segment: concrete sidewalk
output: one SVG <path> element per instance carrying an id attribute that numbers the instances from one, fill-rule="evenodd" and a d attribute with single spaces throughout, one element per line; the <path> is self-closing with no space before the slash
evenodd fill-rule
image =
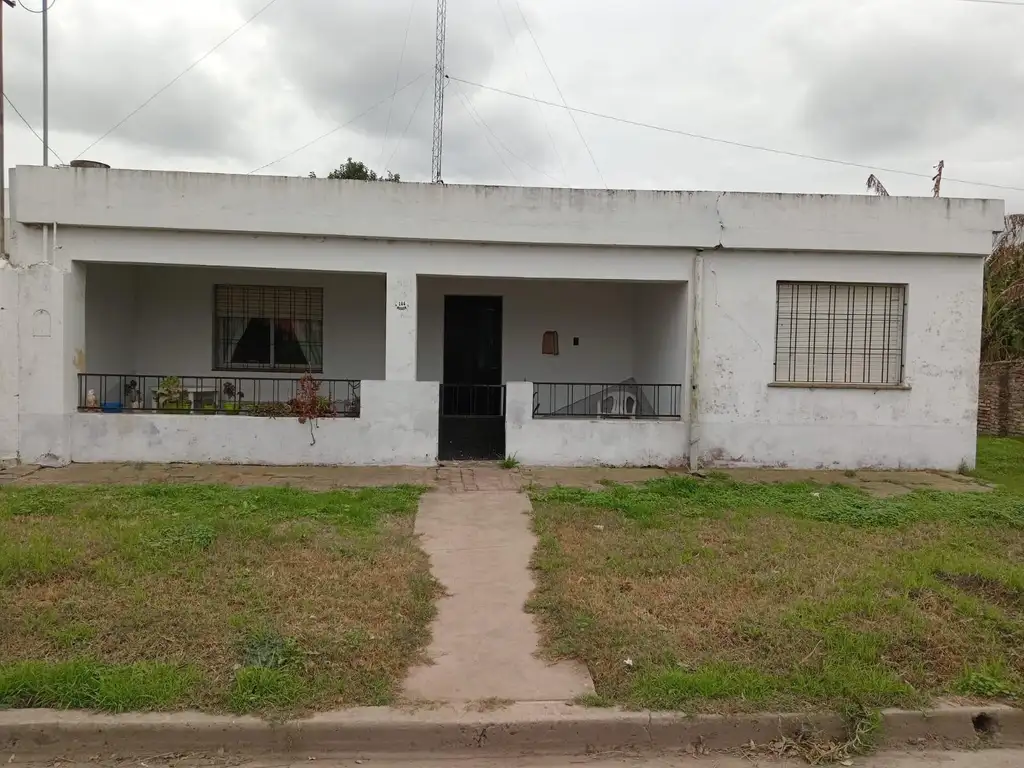
<path id="1" fill-rule="evenodd" d="M 422 496 L 415 529 L 421 537 L 421 545 L 430 557 L 432 570 L 449 594 L 441 600 L 428 653 L 434 664 L 413 669 L 407 681 L 405 693 L 410 699 L 453 702 L 492 700 L 527 701 L 564 701 L 595 690 L 586 667 L 575 662 L 546 663 L 535 656 L 539 638 L 533 618 L 523 608 L 534 586 L 529 564 L 536 540 L 530 528 L 530 503 L 526 494 L 509 491 L 482 491 L 473 493 L 429 493 Z"/>

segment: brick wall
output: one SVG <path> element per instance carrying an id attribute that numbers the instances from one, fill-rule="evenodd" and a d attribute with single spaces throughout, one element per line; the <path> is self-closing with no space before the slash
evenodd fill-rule
<path id="1" fill-rule="evenodd" d="M 1024 360 L 981 364 L 980 376 L 978 423 L 978 433 L 985 435 L 1024 435 Z"/>

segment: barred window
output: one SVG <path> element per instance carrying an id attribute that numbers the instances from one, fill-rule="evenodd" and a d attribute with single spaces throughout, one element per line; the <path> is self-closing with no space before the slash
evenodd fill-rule
<path id="1" fill-rule="evenodd" d="M 215 285 L 215 369 L 247 369 L 322 372 L 323 354 L 323 297 L 321 288 L 259 286 Z"/>
<path id="2" fill-rule="evenodd" d="M 903 384 L 906 285 L 839 284 L 796 282 L 778 282 L 777 289 L 775 383 L 819 383 L 894 386 Z"/>

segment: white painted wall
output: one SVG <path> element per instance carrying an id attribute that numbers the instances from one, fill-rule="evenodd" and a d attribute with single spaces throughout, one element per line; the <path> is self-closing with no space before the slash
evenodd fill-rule
<path id="1" fill-rule="evenodd" d="M 298 465 L 430 465 L 436 461 L 438 434 L 438 388 L 435 382 L 364 381 L 362 385 L 362 412 L 360 418 L 321 419 L 315 432 L 316 444 L 311 446 L 309 427 L 292 418 L 262 418 L 239 415 L 217 415 L 111 414 L 75 413 L 72 417 L 72 459 L 76 462 L 132 461 Z"/>
<path id="2" fill-rule="evenodd" d="M 700 418 L 700 453 L 704 463 L 839 468 L 869 467 L 921 467 L 955 469 L 963 462 L 973 467 L 975 459 L 983 261 L 975 258 L 849 254 L 841 258 L 821 259 L 806 255 L 706 253 L 699 376 Z M 772 388 L 775 327 L 775 281 L 896 282 L 908 285 L 905 352 L 907 390 Z"/>
<path id="3" fill-rule="evenodd" d="M 634 288 L 628 283 L 575 281 L 503 280 L 421 277 L 419 283 L 419 306 L 418 379 L 440 381 L 443 377 L 444 295 L 488 295 L 503 297 L 503 381 L 590 382 L 618 382 L 633 375 L 634 353 Z M 542 355 L 542 337 L 548 329 L 559 333 L 560 355 Z M 579 337 L 579 346 L 573 346 L 573 337 Z"/>
<path id="4" fill-rule="evenodd" d="M 986 254 L 992 247 L 992 232 L 1002 229 L 1002 201 L 887 197 L 668 191 L 598 190 L 416 184 L 383 184 L 266 176 L 88 169 L 58 169 L 22 166 L 11 171 L 12 217 L 19 222 L 114 228 L 290 234 L 317 236 L 438 241 L 647 247 Z"/>
<path id="5" fill-rule="evenodd" d="M 5 261 L 0 258 L 0 462 L 17 458 L 19 438 L 18 416 L 19 370 L 19 351 L 18 272 Z"/>
<path id="6" fill-rule="evenodd" d="M 89 264 L 87 282 L 86 333 L 88 372 L 93 373 L 199 376 L 296 376 L 250 371 L 223 373 L 213 372 L 213 301 L 215 284 L 317 286 L 324 289 L 324 369 L 321 378 L 384 379 L 385 285 L 384 275 L 319 273 L 284 271 L 204 269 L 200 268 Z"/>
<path id="7" fill-rule="evenodd" d="M 633 374 L 638 383 L 653 384 L 681 384 L 685 377 L 687 350 L 686 285 L 678 283 L 639 283 L 634 286 L 634 357 Z"/>
<path id="8" fill-rule="evenodd" d="M 506 453 L 527 465 L 574 466 L 612 465 L 631 466 L 681 466 L 686 464 L 689 436 L 688 423 L 677 420 L 582 419 L 532 418 L 533 383 L 529 382 L 509 382 L 506 395 Z"/>
<path id="9" fill-rule="evenodd" d="M 138 311 L 137 292 L 138 269 L 130 266 L 94 263 L 86 265 L 86 370 L 91 373 L 136 373 L 136 340 L 140 335 L 145 342 L 147 328 L 141 325 Z"/>

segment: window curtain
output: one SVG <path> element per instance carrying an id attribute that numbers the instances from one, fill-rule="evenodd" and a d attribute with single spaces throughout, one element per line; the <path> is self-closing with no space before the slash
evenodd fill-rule
<path id="1" fill-rule="evenodd" d="M 237 349 L 249 322 L 249 318 L 239 317 L 222 317 L 222 336 L 218 351 L 222 359 L 219 362 L 221 366 L 227 366 L 233 363 Z"/>
<path id="2" fill-rule="evenodd" d="M 294 322 L 293 326 L 295 335 L 306 357 L 307 363 L 311 369 L 322 369 L 323 360 L 322 349 L 322 323 L 318 321 L 306 320 Z"/>

